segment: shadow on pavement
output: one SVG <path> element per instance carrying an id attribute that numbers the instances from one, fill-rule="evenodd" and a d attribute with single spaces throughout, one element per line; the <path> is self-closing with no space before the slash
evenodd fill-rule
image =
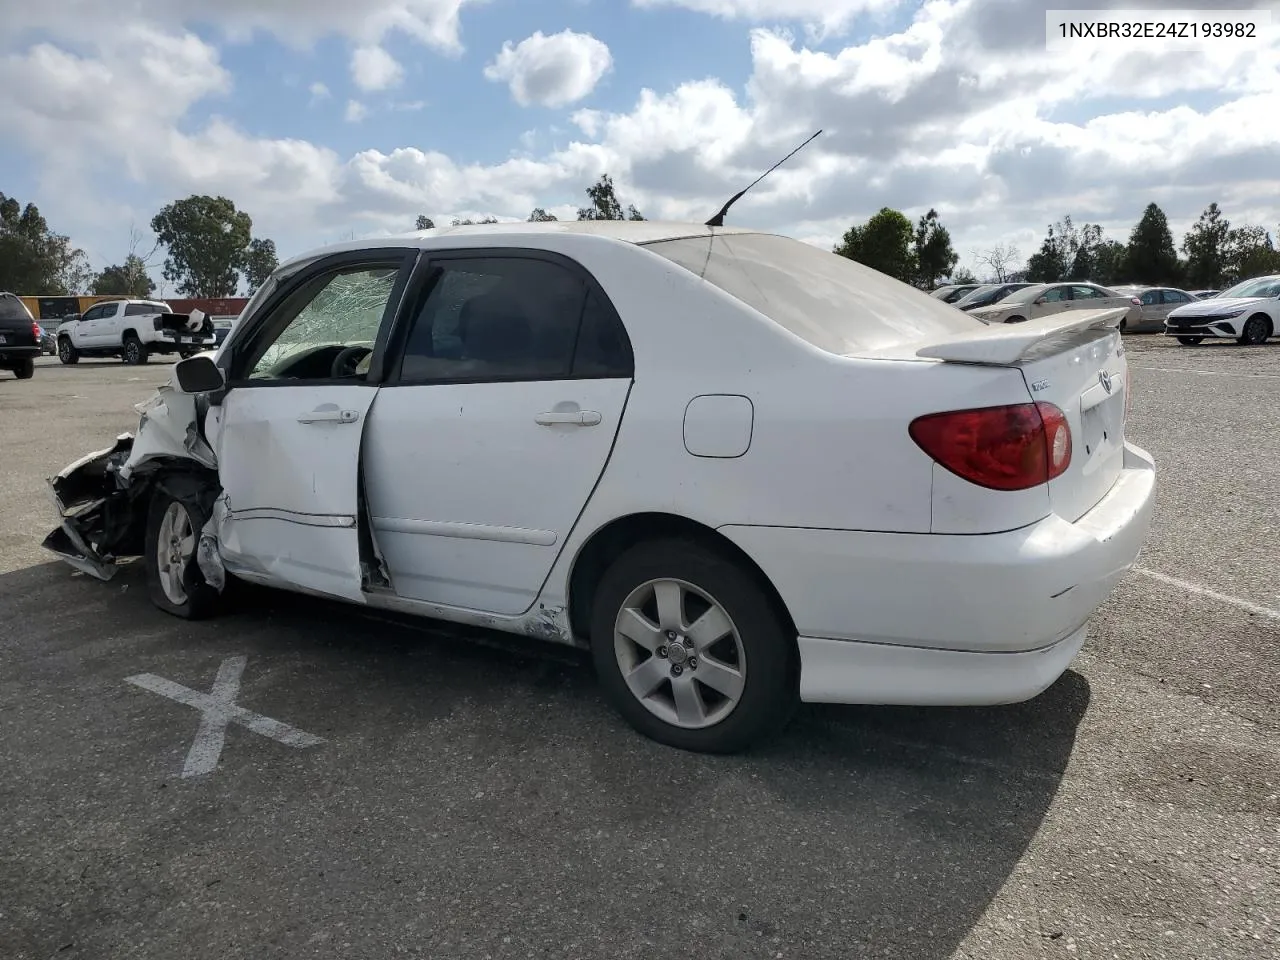
<path id="1" fill-rule="evenodd" d="M 8 957 L 146 956 L 433 957 L 817 957 L 949 959 L 1008 879 L 1053 802 L 1091 692 L 1074 672 L 1031 703 L 996 709 L 804 708 L 786 733 L 745 756 L 718 758 L 675 752 L 635 735 L 602 702 L 584 657 L 486 634 L 496 648 L 448 639 L 453 628 L 374 621 L 345 606 L 250 589 L 235 612 L 204 624 L 179 622 L 150 606 L 138 567 L 103 585 L 53 562 L 0 577 L 0 693 L 5 704 L 0 736 L 0 940 Z M 316 749 L 294 751 L 232 726 L 217 771 L 201 779 L 178 777 L 199 718 L 195 710 L 125 683 L 126 676 L 147 671 L 207 692 L 223 657 L 249 657 L 238 702 L 327 739 Z"/>

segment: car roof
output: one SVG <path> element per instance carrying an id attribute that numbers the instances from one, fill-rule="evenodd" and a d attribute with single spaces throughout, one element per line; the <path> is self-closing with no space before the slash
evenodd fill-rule
<path id="1" fill-rule="evenodd" d="M 710 227 L 704 224 L 669 221 L 629 221 L 587 220 L 589 221 L 509 222 L 449 226 L 388 236 L 341 242 L 310 250 L 284 261 L 280 266 L 285 267 L 324 256 L 351 251 L 408 246 L 426 249 L 448 246 L 451 239 L 485 237 L 497 242 L 506 239 L 517 244 L 541 236 L 577 235 L 640 245 L 664 241 L 718 235 L 770 233 L 757 229 L 730 227 Z"/>

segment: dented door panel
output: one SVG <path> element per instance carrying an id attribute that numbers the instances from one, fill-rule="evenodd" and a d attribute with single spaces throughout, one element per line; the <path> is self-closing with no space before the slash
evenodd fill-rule
<path id="1" fill-rule="evenodd" d="M 222 404 L 217 442 L 220 479 L 224 492 L 225 514 L 219 534 L 222 555 L 228 569 L 256 575 L 277 583 L 359 602 L 363 602 L 356 514 L 360 448 L 365 422 L 378 388 L 362 384 L 293 384 L 277 387 L 237 387 L 228 392 Z"/>

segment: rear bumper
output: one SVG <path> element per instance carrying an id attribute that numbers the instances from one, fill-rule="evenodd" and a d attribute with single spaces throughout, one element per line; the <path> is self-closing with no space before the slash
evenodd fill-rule
<path id="1" fill-rule="evenodd" d="M 0 345 L 0 364 L 18 360 L 38 358 L 41 354 L 41 347 L 37 345 Z"/>
<path id="2" fill-rule="evenodd" d="M 1055 682 L 1070 665 L 1086 640 L 1087 628 L 1082 626 L 1068 637 L 1040 650 L 1017 653 L 974 653 L 805 637 L 798 638 L 801 665 L 800 697 L 807 702 L 858 704 L 887 704 L 925 706 L 978 706 L 1014 703 L 1033 698 Z"/>
<path id="3" fill-rule="evenodd" d="M 999 534 L 963 536 L 728 526 L 720 530 L 753 557 L 778 589 L 798 629 L 802 662 L 801 692 L 805 699 L 841 702 L 965 703 L 1000 702 L 1035 695 L 1064 670 L 1083 643 L 1085 623 L 1135 561 L 1150 528 L 1154 506 L 1155 468 L 1149 454 L 1126 444 L 1123 472 L 1106 496 L 1075 524 L 1053 515 L 1027 527 Z M 985 670 L 991 673 L 989 689 L 973 683 Z"/>

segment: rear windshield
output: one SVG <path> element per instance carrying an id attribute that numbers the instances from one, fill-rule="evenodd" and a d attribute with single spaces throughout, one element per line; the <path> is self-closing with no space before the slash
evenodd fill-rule
<path id="1" fill-rule="evenodd" d="M 836 355 L 883 349 L 936 336 L 973 332 L 977 323 L 970 315 L 866 266 L 800 241 L 769 234 L 730 234 L 662 241 L 645 245 L 647 249 L 691 271 L 813 345 Z"/>
<path id="2" fill-rule="evenodd" d="M 7 320 L 24 320 L 29 321 L 33 319 L 25 305 L 18 297 L 11 295 L 0 296 L 0 319 Z"/>

